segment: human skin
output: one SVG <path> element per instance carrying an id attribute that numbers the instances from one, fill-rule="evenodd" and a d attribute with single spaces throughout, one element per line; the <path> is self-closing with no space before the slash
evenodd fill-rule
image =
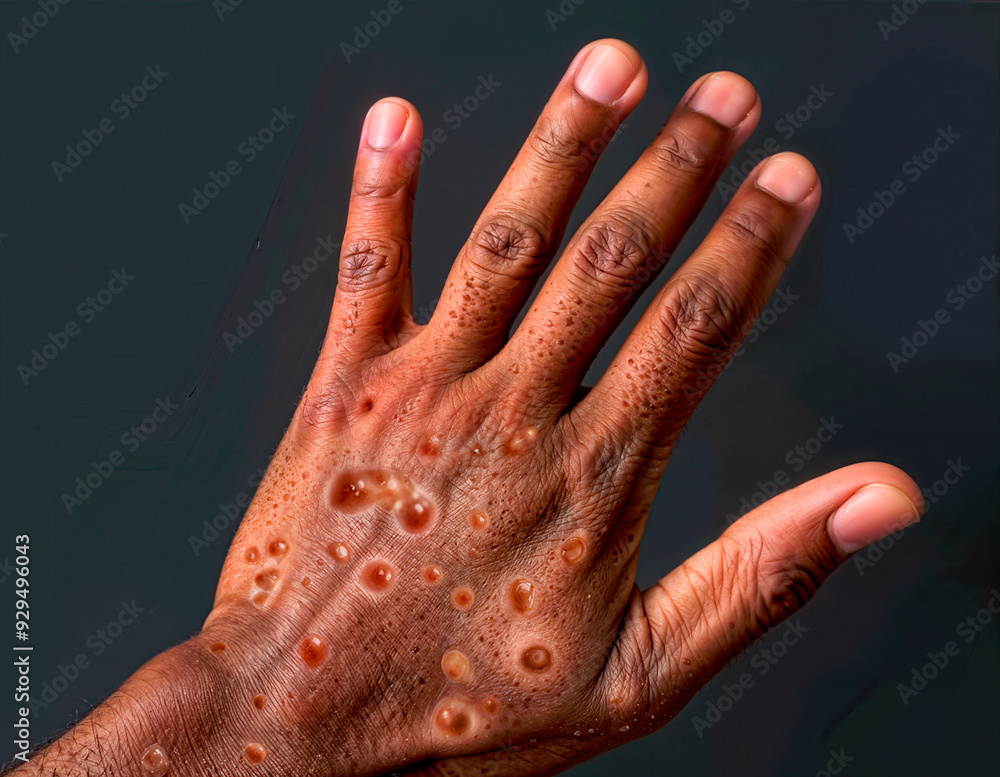
<path id="1" fill-rule="evenodd" d="M 635 49 L 611 39 L 592 43 L 577 55 L 457 258 L 430 323 L 418 326 L 412 316 L 410 234 L 422 125 L 414 105 L 389 97 L 372 108 L 362 130 L 330 328 L 309 385 L 227 556 L 212 610 L 201 633 L 152 659 L 76 726 L 14 771 L 15 775 L 552 774 L 662 727 L 736 654 L 803 604 L 851 553 L 917 519 L 924 508 L 919 489 L 904 473 L 884 463 L 855 464 L 801 485 L 752 511 L 646 592 L 634 585 L 641 536 L 667 459 L 687 419 L 759 315 L 818 207 L 821 183 L 808 160 L 787 152 L 763 161 L 749 176 L 701 245 L 666 281 L 601 379 L 587 392 L 580 383 L 599 349 L 672 253 L 733 156 L 760 119 L 761 104 L 750 83 L 732 73 L 711 73 L 693 84 L 656 139 L 568 243 L 519 327 L 512 324 L 560 244 L 568 217 L 602 148 L 645 92 L 648 71 Z"/>

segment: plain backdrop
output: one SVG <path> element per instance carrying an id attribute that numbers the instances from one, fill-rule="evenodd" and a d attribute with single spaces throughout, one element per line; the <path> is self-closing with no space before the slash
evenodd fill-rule
<path id="1" fill-rule="evenodd" d="M 925 521 L 842 568 L 797 619 L 798 638 L 779 628 L 726 669 L 663 731 L 576 768 L 572 774 L 820 775 L 836 752 L 850 775 L 1000 775 L 1000 623 L 984 609 L 1000 583 L 998 500 L 998 287 L 995 271 L 985 282 L 967 283 L 998 249 L 998 7 L 993 3 L 586 1 L 448 3 L 400 0 L 400 11 L 347 61 L 343 48 L 387 3 L 242 3 L 229 9 L 209 2 L 90 2 L 74 0 L 23 42 L 0 42 L 0 265 L 2 269 L 2 526 L 0 551 L 0 651 L 13 646 L 15 534 L 30 534 L 32 682 L 38 704 L 31 735 L 49 737 L 94 706 L 152 654 L 197 632 L 208 610 L 235 520 L 204 546 L 205 524 L 237 502 L 280 439 L 317 355 L 335 285 L 335 267 L 328 261 L 292 292 L 281 277 L 324 237 L 340 240 L 360 124 L 371 102 L 390 93 L 412 100 L 443 140 L 428 147 L 416 207 L 414 262 L 415 307 L 429 316 L 452 259 L 575 52 L 595 37 L 617 36 L 637 46 L 650 67 L 649 93 L 604 154 L 570 226 L 572 230 L 640 154 L 692 80 L 711 69 L 731 69 L 748 77 L 761 93 L 765 116 L 727 181 L 754 150 L 779 148 L 804 152 L 821 172 L 825 200 L 781 287 L 793 302 L 761 323 L 757 337 L 724 373 L 683 434 L 661 487 L 643 546 L 639 583 L 646 586 L 719 534 L 745 503 L 761 500 L 776 479 L 794 484 L 851 462 L 878 458 L 903 467 L 931 492 Z M 289 293 L 244 342 L 230 348 L 223 339 L 275 288 Z M 14 669 L 0 670 L 0 760 L 12 755 Z M 904 703 L 899 690 L 950 640 L 960 649 L 926 686 Z M 195 216 L 180 211 L 232 159 L 241 169 Z M 238 149 L 277 112 L 293 117 L 251 161 Z M 122 463 L 77 505 L 63 498 L 111 455 Z M 0 4 L 0 34 L 19 34 L 38 3 Z M 450 107 L 473 94 L 480 76 L 500 85 L 457 125 Z M 686 256 L 725 204 L 718 190 L 681 248 Z M 160 80 L 126 115 L 119 99 L 146 78 L 150 67 Z M 71 168 L 66 157 L 104 121 L 113 129 Z M 159 404 L 175 407 L 138 438 L 128 432 Z M 744 672 L 754 681 L 737 702 L 719 702 Z M 636 317 L 634 313 L 593 367 L 597 376 Z M 76 334 L 44 360 L 45 345 L 69 324 Z M 967 642 L 956 629 L 977 612 L 986 620 Z M 134 277 L 119 293 L 99 295 L 117 272 Z M 110 627 L 126 605 L 139 612 L 125 628 Z M 825 421 L 838 431 L 825 443 L 813 439 Z M 82 654 L 86 669 L 67 669 Z"/>

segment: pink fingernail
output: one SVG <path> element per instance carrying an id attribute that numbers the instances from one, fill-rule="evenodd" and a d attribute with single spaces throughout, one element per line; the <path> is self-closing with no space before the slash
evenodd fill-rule
<path id="1" fill-rule="evenodd" d="M 745 80 L 733 74 L 719 73 L 708 76 L 700 85 L 688 103 L 691 109 L 709 117 L 728 128 L 735 128 L 747 117 L 757 100 L 755 89 Z"/>
<path id="2" fill-rule="evenodd" d="M 619 98 L 633 81 L 635 73 L 631 61 L 617 48 L 609 44 L 601 44 L 594 48 L 587 56 L 575 79 L 576 89 L 586 97 L 599 103 L 610 104 Z"/>
<path id="3" fill-rule="evenodd" d="M 374 149 L 381 150 L 390 148 L 398 142 L 405 128 L 408 118 L 408 113 L 402 106 L 395 102 L 386 100 L 375 104 L 370 111 L 367 121 L 367 130 L 366 137 L 368 145 Z"/>
<path id="4" fill-rule="evenodd" d="M 756 180 L 756 185 L 779 199 L 791 204 L 796 204 L 804 200 L 818 183 L 818 177 L 812 165 L 802 156 L 788 151 L 774 156 L 767 160 Z"/>
<path id="5" fill-rule="evenodd" d="M 850 554 L 918 521 L 920 516 L 915 504 L 901 490 L 886 484 L 871 484 L 856 492 L 827 520 L 827 532 L 834 544 L 845 554 Z"/>

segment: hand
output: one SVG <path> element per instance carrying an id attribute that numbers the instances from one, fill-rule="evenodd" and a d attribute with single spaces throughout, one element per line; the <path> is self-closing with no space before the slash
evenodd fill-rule
<path id="1" fill-rule="evenodd" d="M 570 241 L 519 327 L 511 325 L 561 241 L 563 230 L 600 151 L 645 92 L 648 71 L 636 51 L 616 40 L 586 46 L 571 65 L 456 261 L 431 322 L 421 327 L 412 318 L 410 228 L 423 126 L 415 106 L 395 97 L 375 104 L 362 131 L 336 295 L 326 342 L 302 402 L 230 549 L 211 614 L 199 636 L 155 659 L 38 762 L 107 763 L 153 775 L 170 763 L 169 774 L 380 774 L 550 774 L 661 727 L 740 650 L 803 604 L 850 553 L 918 518 L 923 505 L 918 487 L 896 468 L 876 463 L 853 465 L 791 490 L 753 511 L 647 592 L 634 587 L 640 540 L 661 474 L 681 428 L 765 305 L 820 202 L 819 178 L 805 158 L 786 152 L 757 165 L 697 250 L 666 282 L 601 380 L 587 393 L 579 385 L 599 349 L 670 256 L 762 111 L 751 84 L 733 73 L 713 73 L 694 83 L 655 140 Z"/>

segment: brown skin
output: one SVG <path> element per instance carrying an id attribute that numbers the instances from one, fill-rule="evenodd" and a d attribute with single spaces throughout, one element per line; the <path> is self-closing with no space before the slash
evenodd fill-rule
<path id="1" fill-rule="evenodd" d="M 573 62 L 456 262 L 432 321 L 423 327 L 412 320 L 409 239 L 421 122 L 412 104 L 403 137 L 386 151 L 361 143 L 329 335 L 307 391 L 229 552 L 209 619 L 200 635 L 152 660 L 70 732 L 40 752 L 16 774 L 143 774 L 142 753 L 157 743 L 170 758 L 169 775 L 304 774 L 549 775 L 663 726 L 735 654 L 806 601 L 845 556 L 826 534 L 826 519 L 853 494 L 871 482 L 894 485 L 919 506 L 920 492 L 903 472 L 876 462 L 845 468 L 779 496 L 733 525 L 722 537 L 644 593 L 634 586 L 640 539 L 663 468 L 681 428 L 767 301 L 819 204 L 819 180 L 801 202 L 789 205 L 754 184 L 764 164 L 751 174 L 704 242 L 664 286 L 601 381 L 585 395 L 579 383 L 599 348 L 674 249 L 761 112 L 751 86 L 734 74 L 723 74 L 732 89 L 752 94 L 746 117 L 732 130 L 693 110 L 683 100 L 652 145 L 571 240 L 520 327 L 510 336 L 513 321 L 551 258 L 597 154 L 646 90 L 646 66 L 628 44 L 608 40 L 631 60 L 636 76 L 623 95 L 607 105 L 588 100 L 573 85 L 589 46 Z M 409 533 L 397 517 L 416 495 L 434 518 L 425 531 Z M 379 473 L 398 484 L 393 496 L 378 497 Z M 371 498 L 351 508 L 350 482 Z M 391 578 L 371 574 L 371 562 L 388 562 Z M 805 159 L 783 154 L 806 175 L 814 175 Z M 427 565 L 440 570 L 439 580 L 425 579 Z"/>

